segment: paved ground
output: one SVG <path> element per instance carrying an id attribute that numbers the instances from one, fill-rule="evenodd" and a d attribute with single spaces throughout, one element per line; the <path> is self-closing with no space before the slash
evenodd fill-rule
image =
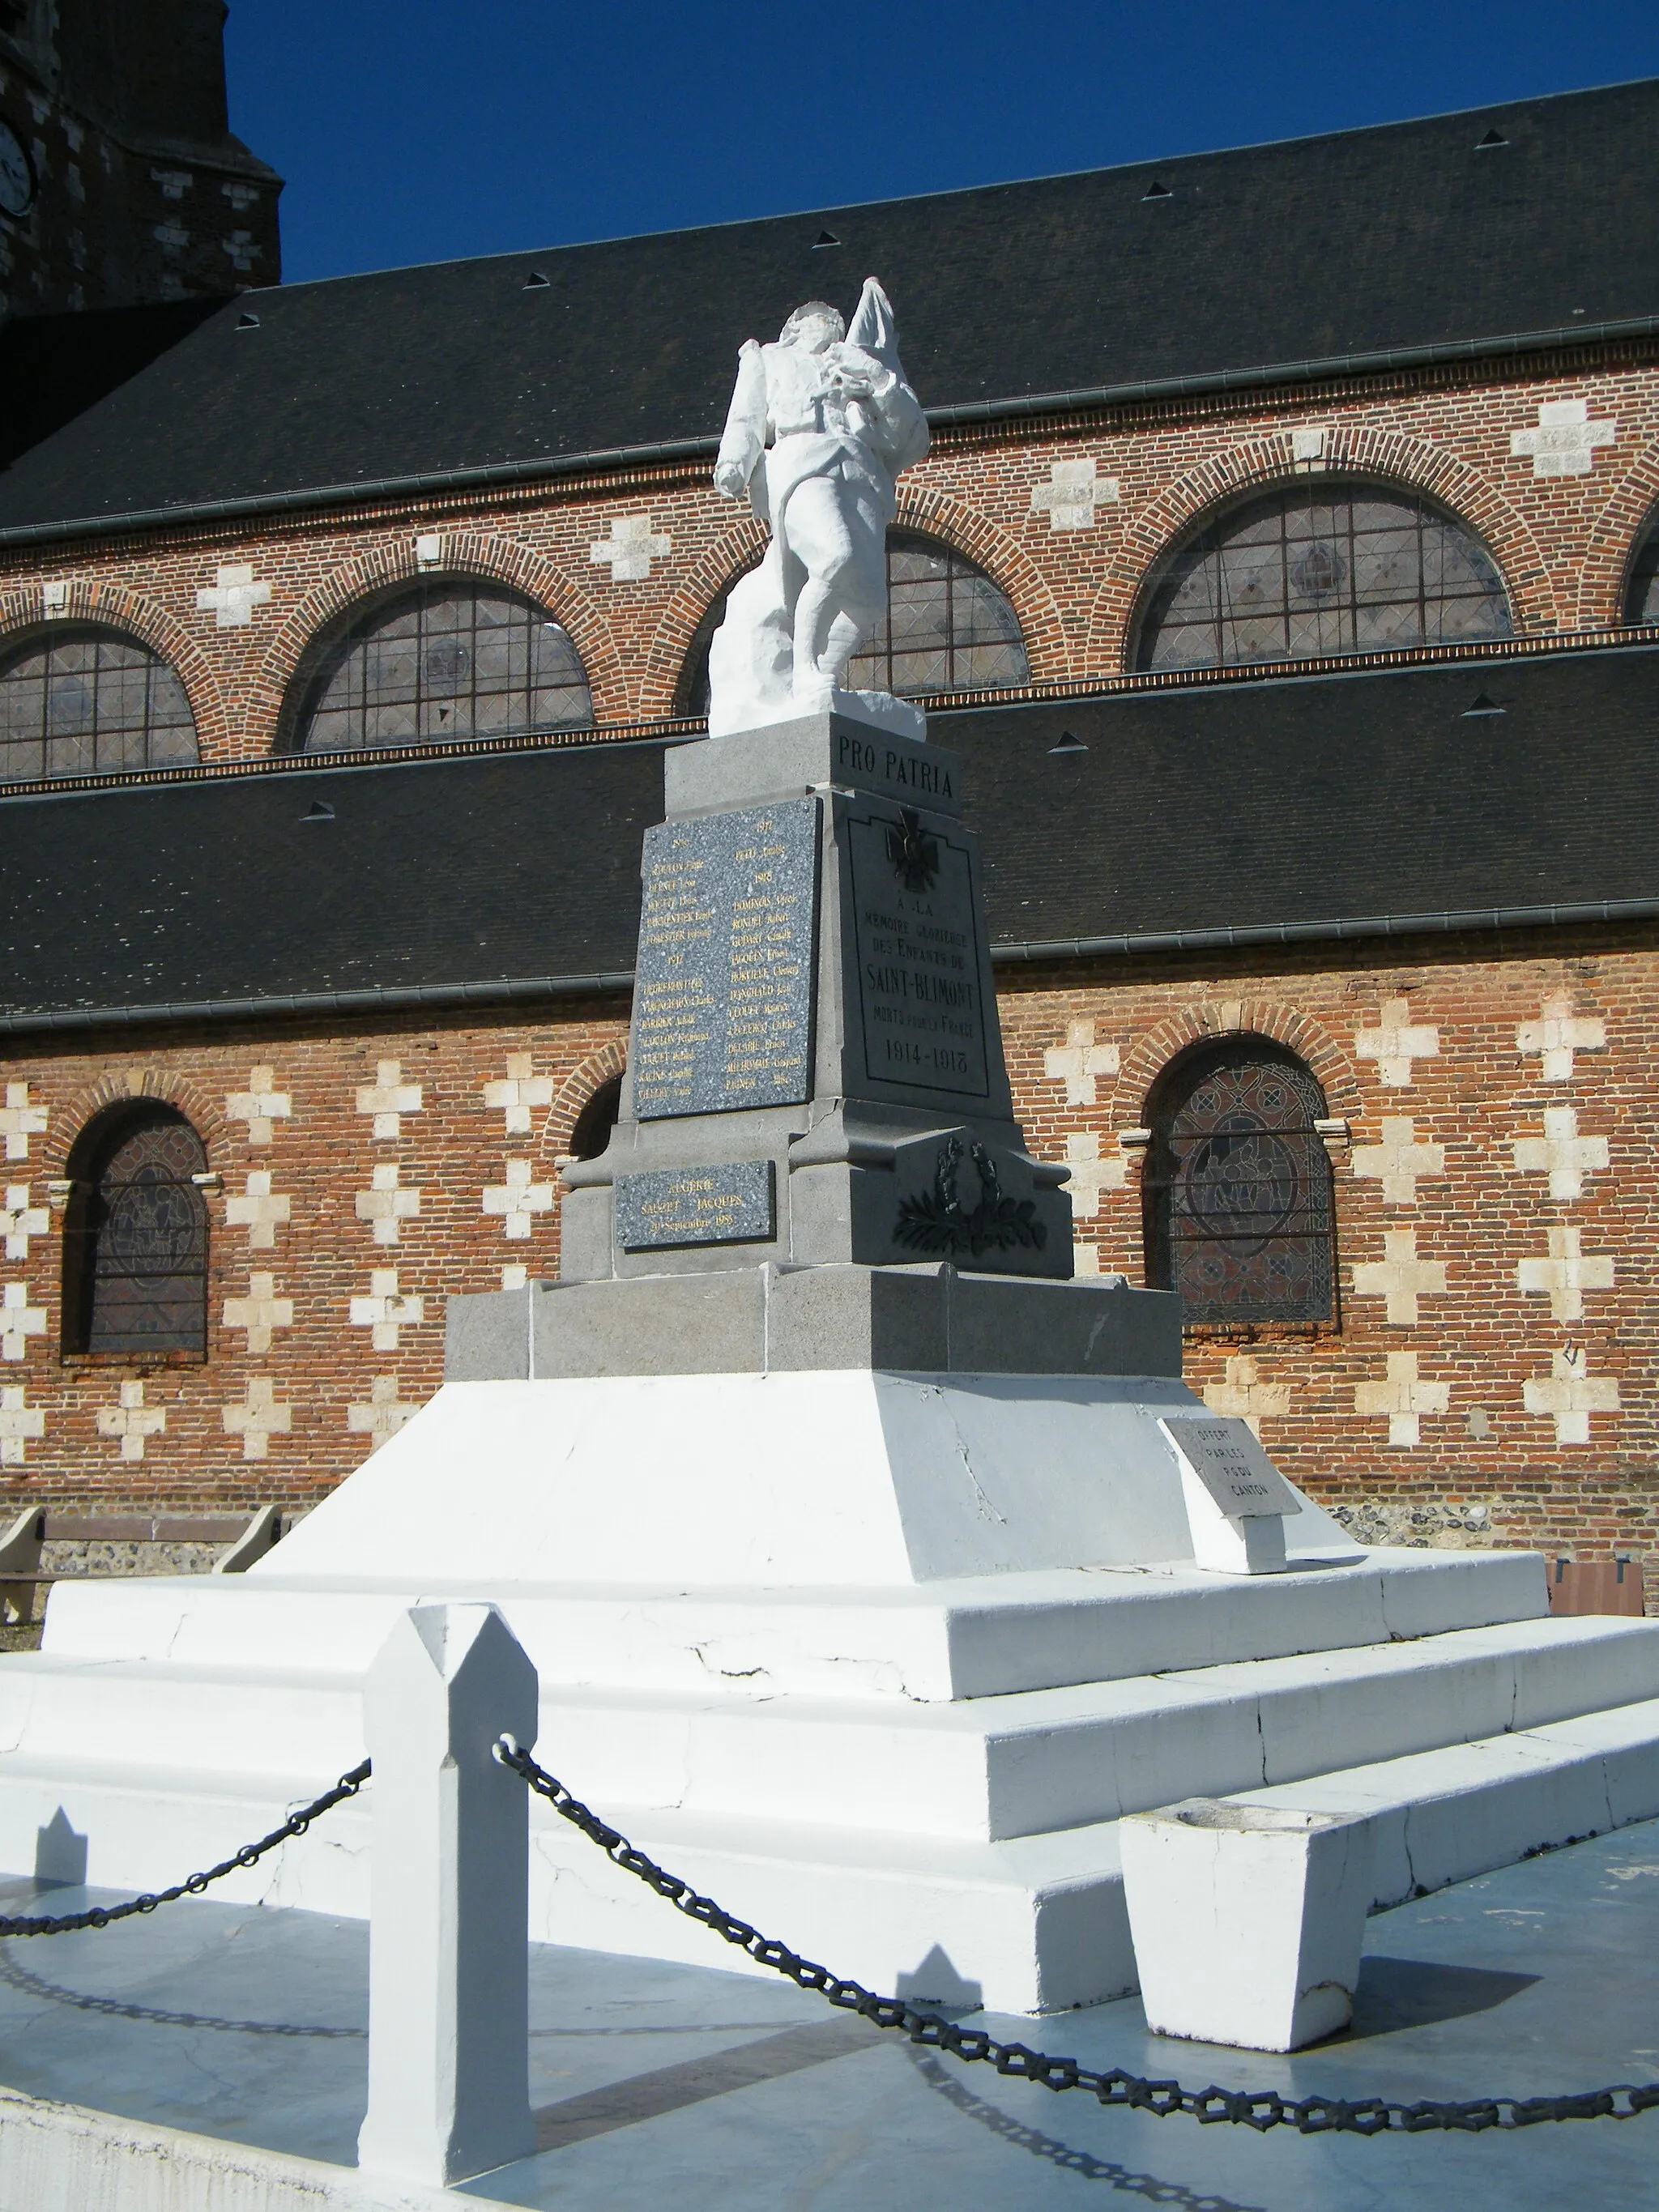
<path id="1" fill-rule="evenodd" d="M 583 2212 L 665 2201 L 679 2212 L 1081 2212 L 1116 2197 L 1212 2212 L 1330 2212 L 1399 2207 L 1619 2212 L 1659 2203 L 1659 2114 L 1473 2137 L 1312 2140 L 1110 2111 L 913 2051 L 777 1981 L 538 1947 L 532 1954 L 532 2091 L 545 2149 L 535 2159 L 470 2185 L 471 2199 Z M 1379 1916 L 1370 1923 L 1358 2016 L 1347 2036 L 1290 2061 L 1149 2039 L 1135 2000 L 1032 2022 L 987 2018 L 985 2025 L 1053 2051 L 1188 2082 L 1404 2097 L 1541 2093 L 1659 2079 L 1659 1822 L 1561 1851 Z M 22 2091 L 349 2165 L 365 2095 L 367 1929 L 358 1923 L 189 1902 L 100 1932 L 0 1943 L 0 2081 Z M 33 1884 L 0 1885 L 0 1911 L 25 1910 Z M 55 1890 L 51 1910 L 74 1910 L 85 1893 Z"/>

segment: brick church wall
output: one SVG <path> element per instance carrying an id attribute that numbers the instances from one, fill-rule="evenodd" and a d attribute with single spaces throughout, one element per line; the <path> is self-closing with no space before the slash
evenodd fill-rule
<path id="1" fill-rule="evenodd" d="M 1188 1329 L 1187 1376 L 1216 1409 L 1249 1419 L 1285 1473 L 1372 1540 L 1536 1545 L 1585 1556 L 1659 1549 L 1659 1322 L 1650 1291 L 1659 1261 L 1653 1177 L 1659 1127 L 1651 1072 L 1659 1042 L 1659 959 L 1654 938 L 1554 932 L 1391 945 L 1380 963 L 1375 942 L 1209 961 L 1126 962 L 1032 976 L 1002 1002 L 1012 1076 L 1034 1150 L 1072 1161 L 1080 1267 L 1145 1279 L 1139 1149 L 1119 1134 L 1144 1127 L 1152 1084 L 1175 1054 L 1198 1040 L 1244 1030 L 1287 1043 L 1312 1068 L 1350 1139 L 1333 1143 L 1340 1315 L 1336 1324 Z"/>
<path id="2" fill-rule="evenodd" d="M 21 1504 L 183 1512 L 312 1503 L 431 1395 L 442 1376 L 445 1296 L 557 1270 L 554 1165 L 590 1092 L 622 1063 L 626 1018 L 598 1006 L 574 1007 L 554 1025 L 372 1024 L 348 1034 L 301 1027 L 157 1035 L 112 1055 L 106 1042 L 6 1060 L 4 1178 L 12 1229 L 0 1267 L 4 1494 Z M 61 1353 L 62 1220 L 54 1194 L 82 1128 L 112 1100 L 146 1096 L 167 1100 L 189 1117 L 204 1143 L 210 1172 L 208 1359 L 177 1353 L 154 1364 Z"/>
<path id="3" fill-rule="evenodd" d="M 1358 471 L 1417 488 L 1453 509 L 1483 538 L 1504 578 L 1517 633 L 1548 636 L 1616 625 L 1633 543 L 1659 495 L 1659 343 L 1635 340 L 1488 368 L 1434 368 L 1238 398 L 1163 401 L 1031 423 L 943 430 L 927 459 L 901 479 L 899 524 L 947 539 L 983 567 L 1011 599 L 1024 629 L 1034 684 L 1096 685 L 1123 676 L 1138 600 L 1154 560 L 1218 500 L 1249 489 Z M 204 761 L 228 763 L 265 757 L 279 741 L 290 684 L 307 644 L 366 594 L 425 573 L 495 577 L 548 606 L 573 636 L 588 673 L 598 722 L 620 725 L 671 715 L 693 633 L 720 592 L 763 547 L 759 526 L 713 491 L 704 462 L 568 477 L 491 495 L 459 494 L 0 551 L 0 644 L 54 619 L 103 619 L 138 635 L 177 667 L 194 710 Z M 1535 456 L 1510 447 L 1538 428 L 1540 404 L 1583 402 L 1588 465 L 1582 474 L 1536 476 Z M 1086 493 L 1056 495 L 1060 465 L 1094 469 Z"/>

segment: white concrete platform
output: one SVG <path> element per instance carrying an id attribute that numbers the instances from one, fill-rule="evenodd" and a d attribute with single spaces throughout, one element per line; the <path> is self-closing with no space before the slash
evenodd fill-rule
<path id="1" fill-rule="evenodd" d="M 1181 2205 L 1192 2212 L 1392 2212 L 1448 2203 L 1504 2212 L 1648 2212 L 1659 2115 L 1485 2135 L 1301 2137 L 1108 2110 L 908 2047 L 781 1981 L 720 1972 L 731 1955 L 707 1933 L 687 1965 L 537 1946 L 531 1952 L 531 2068 L 538 2154 L 450 2191 L 378 2182 L 352 2163 L 366 2094 L 368 1938 L 361 1922 L 203 1901 L 86 1935 L 0 1945 L 0 2212 L 428 2212 L 494 2204 L 538 2212 L 595 2212 L 668 2200 L 683 2212 L 774 2212 L 781 2203 L 829 2212 L 901 2212 L 944 2203 L 958 2212 L 1060 2212 L 1094 2200 Z M 1659 2007 L 1650 1964 L 1659 1925 L 1659 1827 L 1650 1825 L 1505 1869 L 1370 1919 L 1351 2029 L 1288 2059 L 1152 2038 L 1135 1997 L 1041 2022 L 990 2013 L 963 2024 L 1145 2075 L 1304 2095 L 1474 2098 L 1502 2090 L 1522 2096 L 1659 2078 Z M 23 1884 L 0 1900 L 14 1912 L 36 1904 Z M 94 1901 L 87 1893 L 58 1892 L 54 1909 Z"/>

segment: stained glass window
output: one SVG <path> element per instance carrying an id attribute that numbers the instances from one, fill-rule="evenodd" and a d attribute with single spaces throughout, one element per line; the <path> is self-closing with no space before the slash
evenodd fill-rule
<path id="1" fill-rule="evenodd" d="M 1184 669 L 1319 657 L 1504 637 L 1512 629 L 1503 585 L 1490 556 L 1463 525 L 1407 490 L 1340 484 L 1286 488 L 1227 511 L 1174 550 L 1152 574 L 1134 664 L 1143 670 Z"/>
<path id="2" fill-rule="evenodd" d="M 84 626 L 63 629 L 32 640 L 0 664 L 0 782 L 193 764 L 199 759 L 195 725 L 181 682 L 168 665 L 139 642 L 112 631 Z"/>
<path id="3" fill-rule="evenodd" d="M 175 1110 L 156 1103 L 125 1112 L 98 1144 L 76 1188 L 65 1244 L 65 1331 L 67 1349 L 137 1358 L 173 1351 L 205 1351 L 208 1221 L 204 1195 L 192 1177 L 206 1170 L 205 1153 L 195 1130 Z"/>
<path id="4" fill-rule="evenodd" d="M 296 676 L 293 750 L 326 751 L 489 738 L 592 726 L 593 711 L 585 672 L 571 638 L 543 607 L 504 588 L 451 580 L 430 583 L 374 608 L 309 649 Z"/>
<path id="5" fill-rule="evenodd" d="M 1314 1124 L 1327 1110 L 1321 1088 L 1302 1062 L 1265 1040 L 1246 1037 L 1199 1052 L 1172 1069 L 1153 1112 L 1154 1142 L 1143 1174 L 1150 1279 L 1155 1286 L 1178 1291 L 1188 1324 L 1329 1320 L 1335 1315 L 1332 1181 L 1329 1160 Z"/>
<path id="6" fill-rule="evenodd" d="M 1659 623 L 1659 521 L 1654 522 L 1650 528 L 1645 542 L 1640 546 L 1634 562 L 1626 595 L 1625 621 L 1633 623 Z"/>
<path id="7" fill-rule="evenodd" d="M 1024 684 L 1030 680 L 1029 664 L 1018 618 L 1008 599 L 988 576 L 951 547 L 912 532 L 890 532 L 887 542 L 889 614 L 880 630 L 851 661 L 843 682 L 847 689 L 884 690 L 901 696 Z M 711 607 L 691 641 L 678 696 L 678 711 L 689 715 L 708 712 L 708 645 L 726 611 L 726 592 Z"/>

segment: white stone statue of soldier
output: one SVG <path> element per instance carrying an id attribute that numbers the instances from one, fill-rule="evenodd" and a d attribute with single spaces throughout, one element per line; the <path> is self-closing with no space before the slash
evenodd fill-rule
<path id="1" fill-rule="evenodd" d="M 920 712 L 884 693 L 842 693 L 840 682 L 855 650 L 877 630 L 887 607 L 885 533 L 896 511 L 896 477 L 926 455 L 929 441 L 926 417 L 900 364 L 892 310 L 880 283 L 866 279 L 850 331 L 832 306 L 811 301 L 789 316 L 775 344 L 745 342 L 714 476 L 717 489 L 728 498 L 746 497 L 773 537 L 763 562 L 735 586 L 709 653 L 711 735 L 839 706 L 921 735 Z"/>

